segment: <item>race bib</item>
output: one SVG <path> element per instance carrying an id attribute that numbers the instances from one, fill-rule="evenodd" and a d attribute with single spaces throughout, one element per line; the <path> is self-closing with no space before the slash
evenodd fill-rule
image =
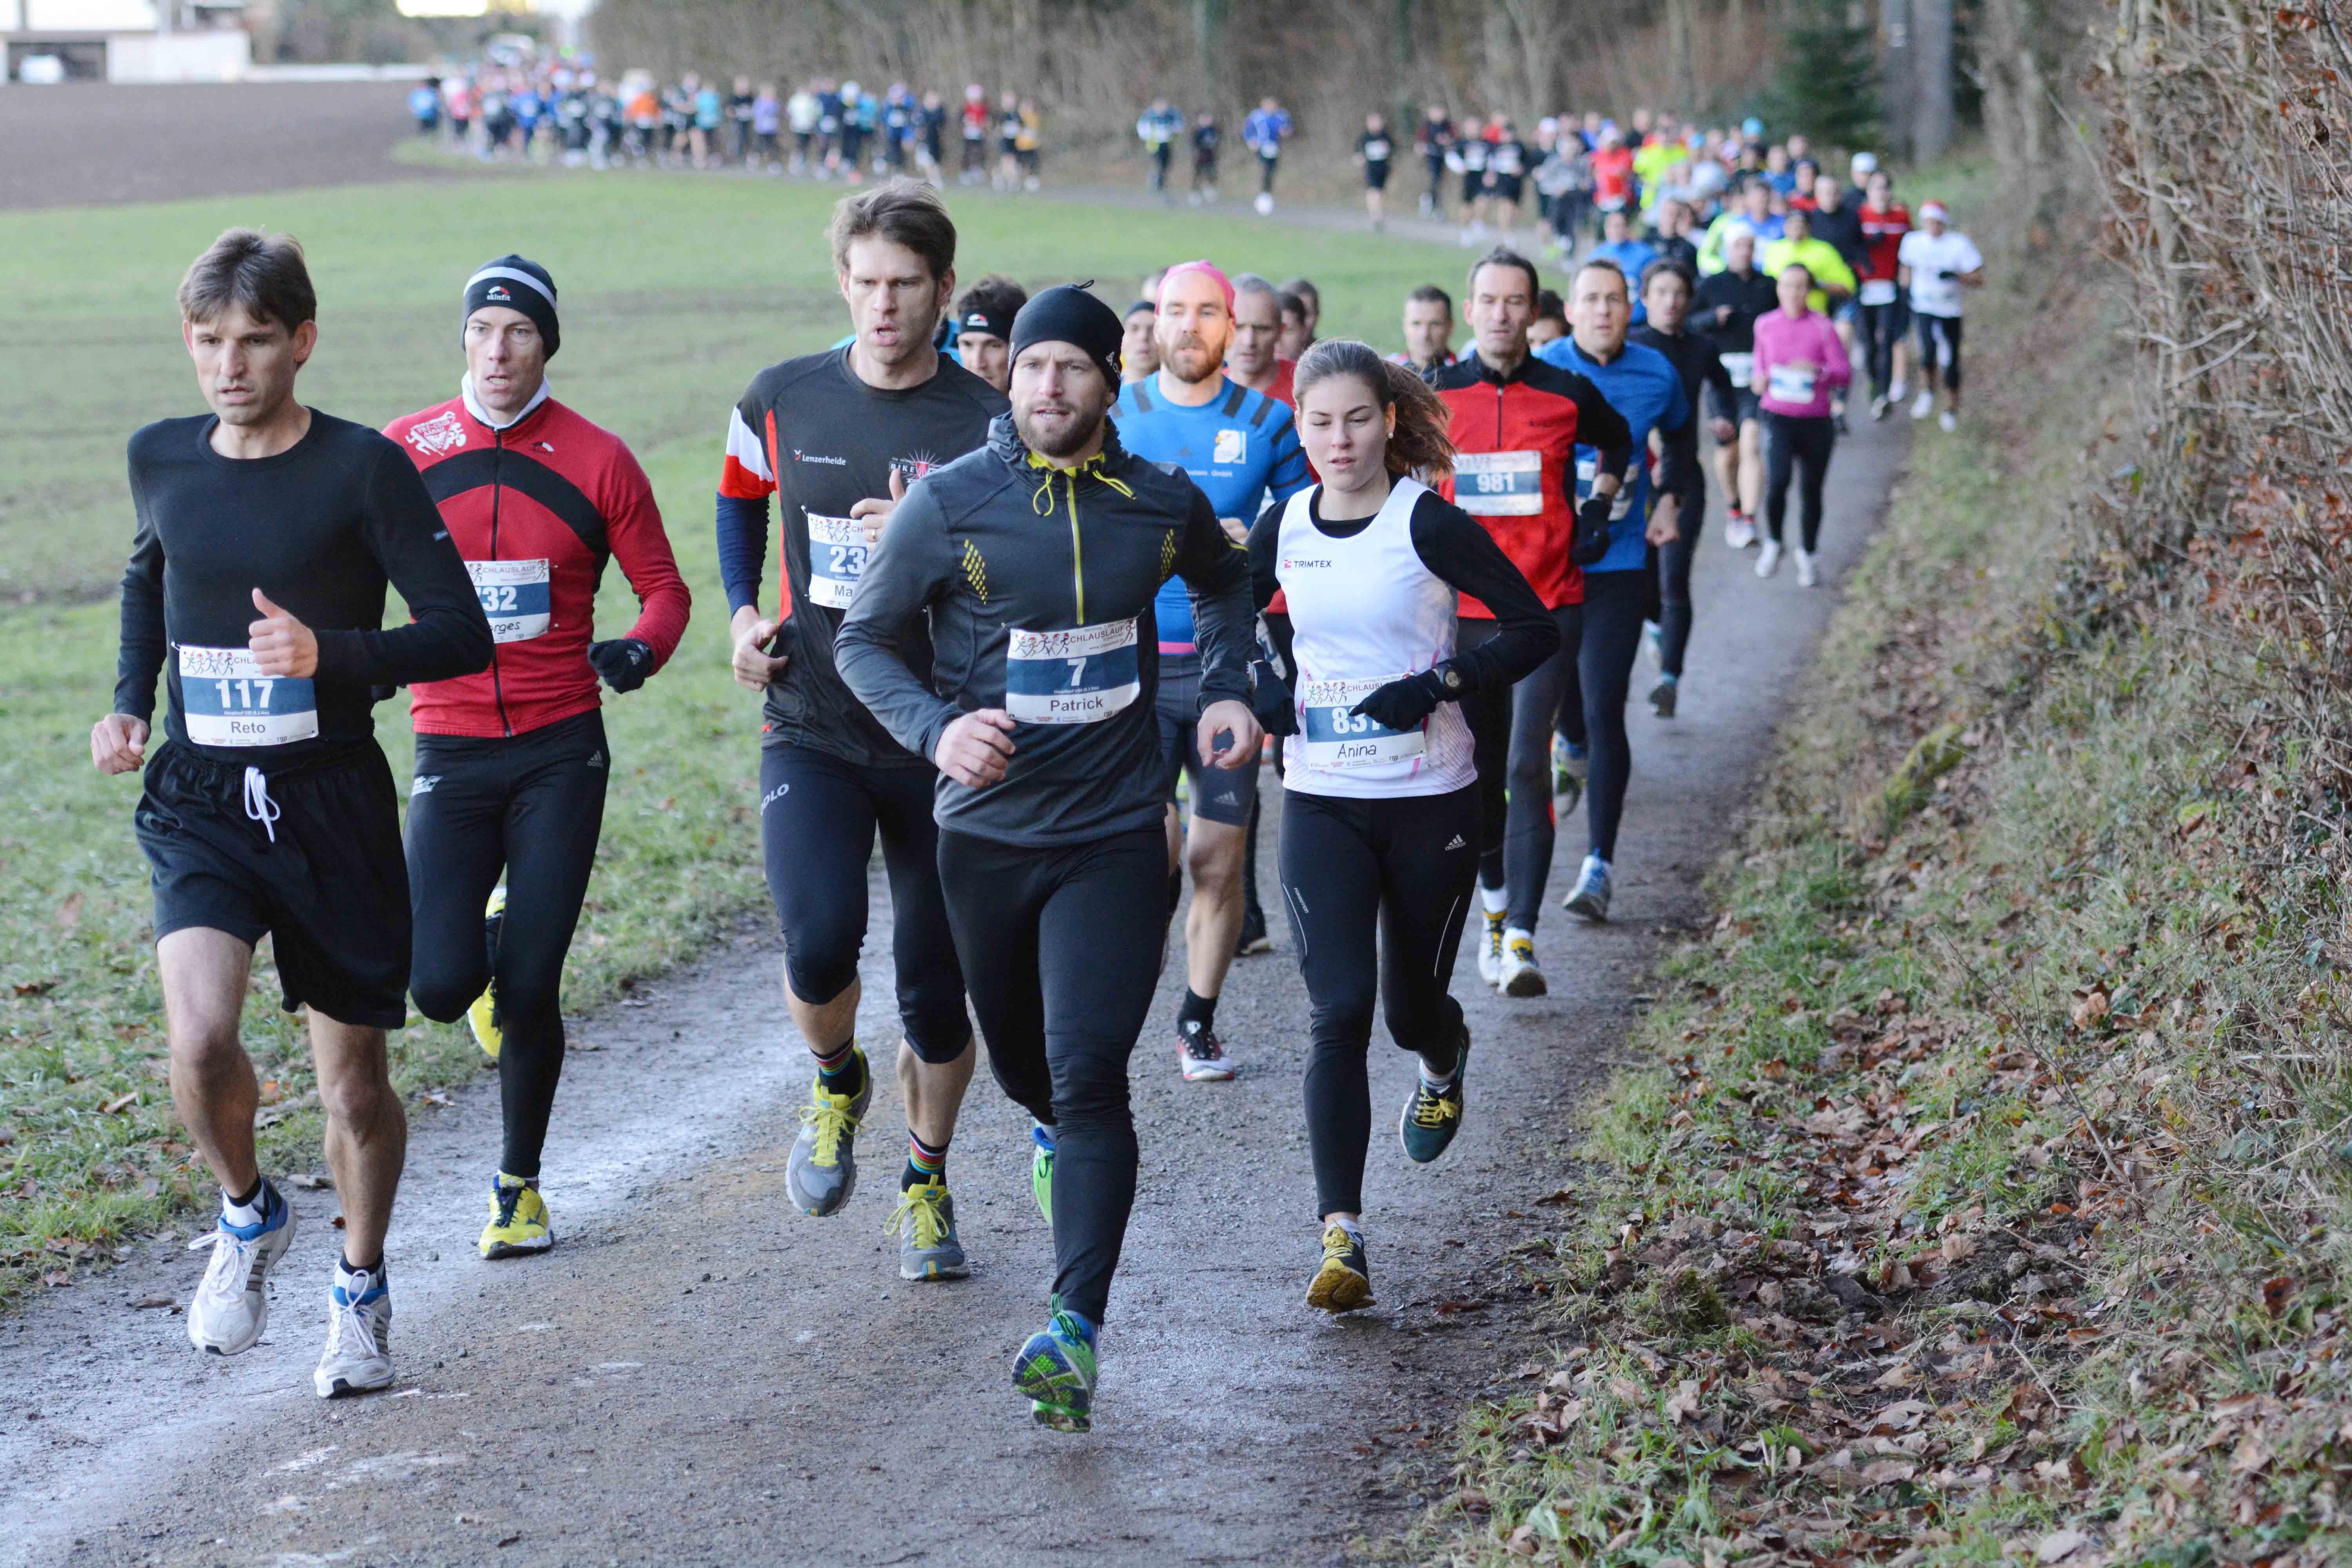
<path id="1" fill-rule="evenodd" d="M 1526 451 L 1457 454 L 1454 463 L 1455 502 L 1464 511 L 1481 516 L 1526 516 L 1538 514 L 1542 509 L 1542 458 L 1540 453 Z"/>
<path id="2" fill-rule="evenodd" d="M 1814 400 L 1818 371 L 1814 367 L 1775 363 L 1770 370 L 1769 379 L 1769 395 L 1777 401 L 1792 404 L 1809 404 Z"/>
<path id="3" fill-rule="evenodd" d="M 1858 301 L 1864 306 L 1882 306 L 1893 303 L 1896 297 L 1896 284 L 1891 279 L 1864 280 L 1859 286 Z"/>
<path id="4" fill-rule="evenodd" d="M 1305 681 L 1300 688 L 1301 724 L 1306 765 L 1312 769 L 1339 771 L 1374 767 L 1417 759 L 1425 753 L 1425 736 L 1421 725 L 1408 731 L 1391 730 L 1367 715 L 1351 714 L 1350 710 L 1372 692 L 1400 676 L 1360 679 L 1324 679 Z"/>
<path id="5" fill-rule="evenodd" d="M 544 559 L 525 561 L 467 561 L 467 565 L 496 643 L 504 644 L 536 638 L 547 632 L 551 619 L 550 563 Z"/>
<path id="6" fill-rule="evenodd" d="M 1139 693 L 1136 618 L 1061 631 L 1041 632 L 1011 628 L 1006 657 L 1006 711 L 1018 721 L 1039 724 L 1076 724 L 1103 721 L 1130 705 Z"/>
<path id="7" fill-rule="evenodd" d="M 274 746 L 314 738 L 320 733 L 312 679 L 264 676 L 248 650 L 182 647 L 178 649 L 182 718 L 192 743 L 228 747 Z"/>
<path id="8" fill-rule="evenodd" d="M 836 609 L 847 609 L 870 554 L 864 524 L 856 520 L 810 513 L 806 514 L 811 563 L 810 598 L 817 605 Z"/>
<path id="9" fill-rule="evenodd" d="M 1598 475 L 1598 454 L 1590 448 L 1579 447 L 1576 469 L 1576 500 L 1579 507 L 1592 497 Z M 1633 497 L 1633 486 L 1629 482 L 1622 480 L 1612 500 L 1610 521 L 1613 523 L 1624 518 L 1630 510 Z"/>
<path id="10" fill-rule="evenodd" d="M 1753 369 L 1753 353 L 1724 353 L 1719 355 L 1720 362 L 1737 389 L 1746 391 L 1750 389 Z"/>

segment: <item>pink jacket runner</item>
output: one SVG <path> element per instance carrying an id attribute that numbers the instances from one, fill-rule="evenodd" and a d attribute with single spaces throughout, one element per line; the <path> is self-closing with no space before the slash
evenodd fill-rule
<path id="1" fill-rule="evenodd" d="M 1852 378 L 1850 361 L 1828 315 L 1814 310 L 1794 319 L 1778 308 L 1758 318 L 1754 330 L 1754 382 L 1762 387 L 1761 406 L 1765 411 L 1788 416 L 1826 417 L 1831 412 L 1832 392 L 1847 385 Z"/>

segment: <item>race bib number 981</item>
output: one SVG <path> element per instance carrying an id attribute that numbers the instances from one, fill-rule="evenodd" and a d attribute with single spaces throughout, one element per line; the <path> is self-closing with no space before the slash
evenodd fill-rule
<path id="1" fill-rule="evenodd" d="M 183 647 L 178 649 L 182 718 L 192 743 L 228 747 L 272 746 L 314 738 L 320 733 L 312 679 L 264 676 L 248 650 Z"/>
<path id="2" fill-rule="evenodd" d="M 810 598 L 819 605 L 845 610 L 850 605 L 870 553 L 864 523 L 855 520 L 811 513 L 807 514 L 811 570 Z"/>
<path id="3" fill-rule="evenodd" d="M 1455 503 L 1465 511 L 1481 516 L 1530 516 L 1542 510 L 1542 457 L 1532 451 L 1458 453 L 1454 462 Z"/>
<path id="4" fill-rule="evenodd" d="M 549 562 L 543 559 L 524 561 L 470 561 L 466 563 L 496 643 L 506 644 L 536 638 L 546 632 L 551 620 Z"/>
<path id="5" fill-rule="evenodd" d="M 1311 769 L 1336 771 L 1367 768 L 1410 761 L 1425 754 L 1425 737 L 1420 725 L 1409 731 L 1390 730 L 1367 715 L 1350 713 L 1352 709 L 1372 692 L 1400 676 L 1357 679 L 1319 679 L 1302 682 L 1299 697 L 1305 763 Z"/>
<path id="6" fill-rule="evenodd" d="M 1062 631 L 1040 632 L 1011 628 L 1006 657 L 1006 710 L 1017 721 L 1040 724 L 1076 724 L 1103 721 L 1131 704 L 1139 693 L 1136 618 Z"/>

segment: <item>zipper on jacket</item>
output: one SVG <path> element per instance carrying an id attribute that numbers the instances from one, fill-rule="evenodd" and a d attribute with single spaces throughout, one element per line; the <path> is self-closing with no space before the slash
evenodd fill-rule
<path id="1" fill-rule="evenodd" d="M 1082 547 L 1076 487 L 1076 470 L 1065 474 L 1067 480 L 1073 548 L 1073 564 L 1075 593 L 1076 624 L 1082 626 L 1087 624 L 1084 603 Z"/>
<path id="2" fill-rule="evenodd" d="M 493 507 L 490 533 L 489 560 L 495 562 L 498 558 L 499 533 L 503 482 L 502 468 L 505 446 L 503 430 L 494 430 Z M 495 704 L 505 737 L 511 738 L 515 733 L 504 702 L 502 679 L 498 651 L 494 642 L 490 671 L 493 680 Z"/>

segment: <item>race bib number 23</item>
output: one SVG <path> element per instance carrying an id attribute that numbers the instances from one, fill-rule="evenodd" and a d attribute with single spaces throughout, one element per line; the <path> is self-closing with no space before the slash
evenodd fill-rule
<path id="1" fill-rule="evenodd" d="M 1079 724 L 1103 721 L 1133 703 L 1140 692 L 1136 618 L 1060 631 L 1010 629 L 1006 658 L 1006 711 L 1017 721 L 1040 724 Z"/>

